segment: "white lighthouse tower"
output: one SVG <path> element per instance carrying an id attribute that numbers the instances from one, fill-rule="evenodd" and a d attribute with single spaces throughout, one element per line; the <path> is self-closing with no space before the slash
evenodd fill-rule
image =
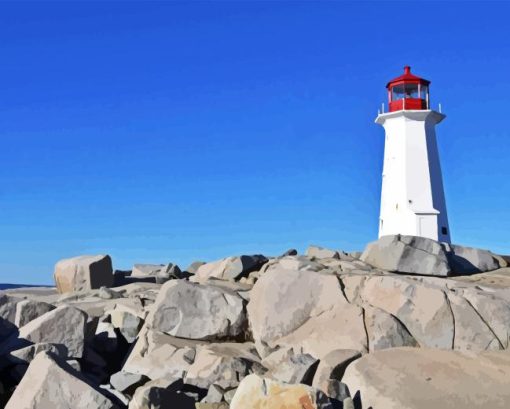
<path id="1" fill-rule="evenodd" d="M 394 79 L 387 84 L 389 104 L 389 113 L 380 113 L 374 121 L 385 128 L 385 144 L 379 231 L 379 236 L 398 234 L 421 236 L 444 242 L 450 242 L 450 236 L 439 157 L 436 139 L 435 126 L 445 118 L 443 114 L 430 109 L 429 88 L 429 81 L 411 74 L 410 67 L 406 66 L 403 75 Z"/>

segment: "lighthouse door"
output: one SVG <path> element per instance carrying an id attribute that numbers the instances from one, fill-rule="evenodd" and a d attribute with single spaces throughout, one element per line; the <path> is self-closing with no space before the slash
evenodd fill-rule
<path id="1" fill-rule="evenodd" d="M 431 239 L 436 239 L 437 235 L 437 215 L 425 215 L 423 216 L 418 216 L 417 225 L 418 235 L 424 237 L 433 238 Z"/>

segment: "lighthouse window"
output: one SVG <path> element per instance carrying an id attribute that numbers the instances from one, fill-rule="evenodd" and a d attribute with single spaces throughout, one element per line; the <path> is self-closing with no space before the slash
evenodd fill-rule
<path id="1" fill-rule="evenodd" d="M 420 90 L 420 98 L 424 100 L 428 99 L 427 98 L 428 87 L 425 85 L 421 85 Z"/>
<path id="2" fill-rule="evenodd" d="M 405 94 L 404 91 L 404 86 L 402 85 L 397 85 L 392 88 L 392 101 L 403 99 Z"/>
<path id="3" fill-rule="evenodd" d="M 405 84 L 405 98 L 419 98 L 418 88 L 418 84 Z"/>
<path id="4" fill-rule="evenodd" d="M 441 230 L 441 231 L 443 235 L 447 235 L 448 233 L 448 231 L 446 227 L 442 227 Z"/>

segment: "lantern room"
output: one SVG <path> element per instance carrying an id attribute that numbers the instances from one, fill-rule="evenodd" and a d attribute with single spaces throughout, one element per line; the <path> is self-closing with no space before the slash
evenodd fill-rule
<path id="1" fill-rule="evenodd" d="M 403 110 L 425 110 L 429 109 L 429 87 L 430 81 L 421 78 L 412 74 L 410 66 L 404 66 L 404 74 L 390 81 L 386 86 L 388 93 L 389 111 L 391 112 Z"/>

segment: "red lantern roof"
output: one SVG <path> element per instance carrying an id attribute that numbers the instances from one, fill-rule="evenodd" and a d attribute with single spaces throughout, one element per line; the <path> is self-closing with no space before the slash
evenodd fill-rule
<path id="1" fill-rule="evenodd" d="M 389 81 L 387 85 L 386 84 L 386 88 L 390 89 L 390 86 L 400 83 L 410 82 L 411 83 L 418 83 L 426 85 L 430 85 L 430 81 L 427 80 L 419 77 L 415 75 L 411 74 L 411 67 L 409 66 L 405 66 L 404 69 L 404 74 Z"/>

